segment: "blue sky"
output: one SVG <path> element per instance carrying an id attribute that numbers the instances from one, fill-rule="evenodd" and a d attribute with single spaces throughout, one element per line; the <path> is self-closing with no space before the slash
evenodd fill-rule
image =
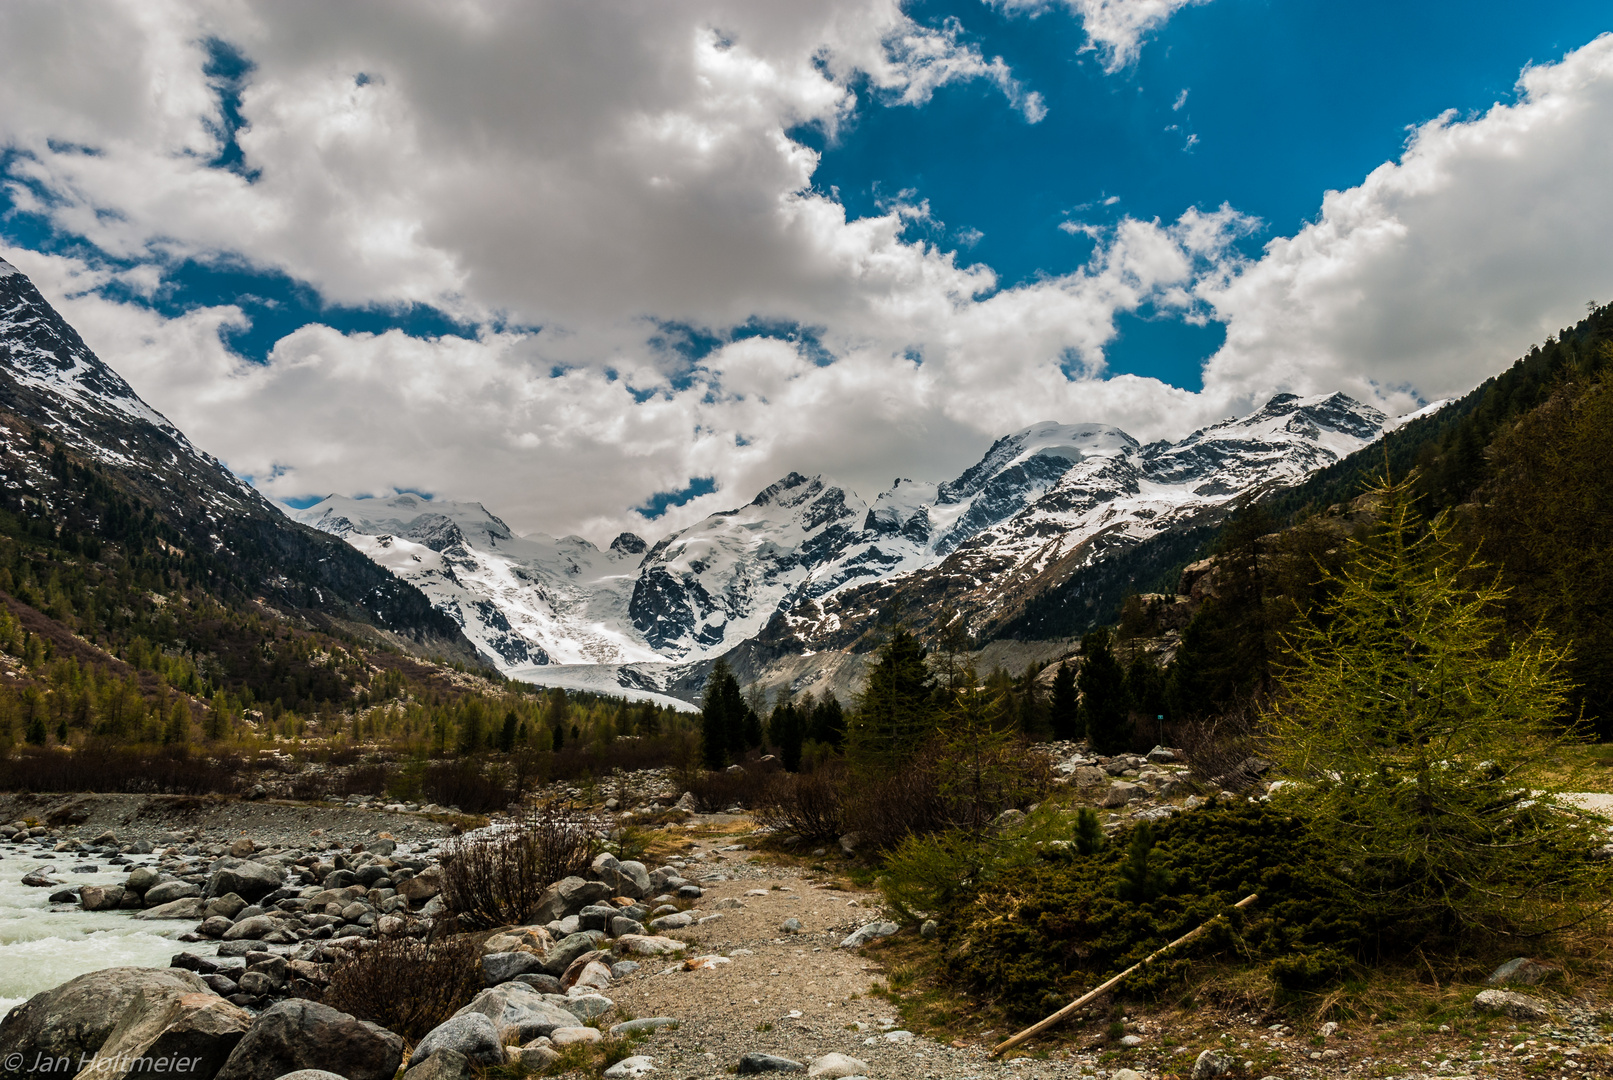
<path id="1" fill-rule="evenodd" d="M 746 496 L 787 471 L 823 472 L 868 489 L 899 473 L 944 479 L 1005 431 L 1042 419 L 1113 421 L 1143 438 L 1177 435 L 1278 392 L 1348 391 L 1395 411 L 1474 384 L 1613 280 L 1575 226 L 1582 145 L 1606 141 L 1606 4 L 1208 1 L 1104 39 L 1087 0 L 1000 3 L 925 0 L 804 9 L 692 2 L 643 16 L 533 8 L 490 37 L 399 12 L 381 36 L 344 12 L 298 13 L 264 4 L 239 22 L 199 8 L 144 22 L 110 2 L 90 33 L 86 11 L 1 13 L 0 247 L 43 285 L 111 363 L 203 445 L 286 501 L 407 489 L 481 500 L 521 527 L 599 532 L 649 517 L 672 525 Z M 1449 287 L 1417 304 L 1397 278 L 1412 264 Z M 1493 149 L 1508 138 L 1538 141 L 1501 173 Z M 1504 270 L 1561 262 L 1559 277 L 1512 281 Z M 1495 197 L 1537 221 L 1504 234 Z M 1420 161 L 1447 186 L 1432 194 L 1411 180 Z M 1403 232 L 1399 254 L 1373 246 L 1389 223 Z M 1324 296 L 1310 283 L 1342 266 L 1341 285 Z M 1460 251 L 1464 212 L 1485 237 Z M 1518 78 L 1531 64 L 1544 74 L 1520 97 Z M 1326 191 L 1350 194 L 1331 217 L 1322 210 Z M 58 74 L 96 71 L 86 86 Z"/>

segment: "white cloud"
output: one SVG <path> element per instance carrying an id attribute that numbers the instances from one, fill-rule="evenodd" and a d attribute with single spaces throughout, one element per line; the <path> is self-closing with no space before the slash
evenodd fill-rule
<path id="1" fill-rule="evenodd" d="M 1292 237 L 1272 240 L 1259 260 L 1239 273 L 1201 284 L 1197 293 L 1228 326 L 1228 342 L 1206 369 L 1206 385 L 1231 402 L 1252 403 L 1273 389 L 1343 390 L 1401 407 L 1466 391 L 1544 338 L 1583 317 L 1586 298 L 1613 296 L 1613 261 L 1608 245 L 1613 219 L 1613 35 L 1603 35 L 1556 63 L 1528 68 L 1519 80 L 1519 99 L 1462 122 L 1449 113 L 1415 130 L 1400 161 L 1379 166 L 1356 188 L 1326 193 L 1319 217 Z"/>
<path id="2" fill-rule="evenodd" d="M 1146 35 L 1162 26 L 1181 8 L 1206 3 L 1210 0 L 986 0 L 1008 11 L 1038 14 L 1060 4 L 1081 20 L 1088 39 L 1087 49 L 1099 52 L 1107 72 L 1114 73 L 1136 61 Z M 1175 107 L 1180 108 L 1185 101 L 1185 91 Z"/>
<path id="3" fill-rule="evenodd" d="M 1318 221 L 1245 263 L 1232 246 L 1253 224 L 1230 208 L 1188 211 L 1173 222 L 1064 223 L 1095 241 L 1090 262 L 1073 273 L 1003 289 L 992 270 L 926 239 L 945 232 L 917 193 L 897 195 L 875 216 L 848 221 L 843 205 L 811 188 L 817 155 L 787 136 L 797 124 L 845 124 L 865 84 L 882 107 L 916 107 L 949 80 L 986 79 L 1031 121 L 1028 93 L 952 27 L 920 28 L 892 2 L 770 6 L 748 2 L 606 6 L 405 3 L 301 6 L 220 2 L 109 6 L 94 20 L 48 4 L 0 7 L 0 139 L 35 155 L 22 165 L 55 221 L 139 262 L 119 284 L 147 296 L 159 288 L 152 251 L 241 257 L 312 282 L 328 300 L 354 304 L 419 301 L 540 330 L 432 340 L 305 327 L 278 343 L 264 366 L 241 362 L 218 337 L 246 318 L 236 307 L 204 308 L 170 320 L 96 292 L 112 272 L 67 258 L 6 251 L 152 404 L 274 497 L 414 488 L 483 501 L 518 527 L 608 537 L 623 526 L 651 533 L 746 499 L 788 470 L 819 471 L 872 494 L 898 474 L 940 479 L 966 466 L 994 436 L 1042 419 L 1114 422 L 1143 439 L 1182 434 L 1278 390 L 1346 390 L 1390 406 L 1464 390 L 1577 313 L 1586 297 L 1613 295 L 1604 238 L 1613 233 L 1610 39 L 1525 74 L 1523 99 L 1463 123 L 1448 118 L 1419 130 L 1402 159 L 1325 201 Z M 1145 306 L 1229 324 L 1200 395 L 1106 370 L 1117 315 Z M 216 102 L 201 75 L 200 43 L 213 34 L 237 44 L 257 65 L 244 91 L 242 146 L 257 183 L 212 167 Z M 827 351 L 776 339 L 733 340 L 693 364 L 651 343 L 670 322 L 717 331 L 753 318 L 802 327 Z M 648 526 L 627 509 L 698 476 L 716 476 L 720 488 Z M 1108 47 L 1108 59 L 1131 54 L 1152 25 L 1143 7 Z"/>

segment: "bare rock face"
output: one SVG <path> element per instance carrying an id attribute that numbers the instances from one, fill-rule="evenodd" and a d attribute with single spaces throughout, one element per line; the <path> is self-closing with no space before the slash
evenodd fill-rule
<path id="1" fill-rule="evenodd" d="M 210 992 L 175 995 L 139 993 L 98 1052 L 97 1061 L 79 1072 L 77 1080 L 123 1080 L 136 1075 L 148 1077 L 155 1071 L 166 1080 L 211 1080 L 253 1023 L 252 1014 Z M 136 1063 L 168 1061 L 167 1069 L 142 1069 Z"/>
<path id="2" fill-rule="evenodd" d="M 212 994 L 206 984 L 193 972 L 174 969 L 112 968 L 85 974 L 35 996 L 11 1011 L 0 1024 L 0 1080 L 20 1080 L 33 1074 L 25 1070 L 41 1055 L 47 1058 L 71 1058 L 72 1065 L 62 1065 L 62 1071 L 76 1071 L 78 1057 L 97 1053 L 138 997 L 144 999 L 150 1009 L 188 994 Z M 13 1055 L 20 1055 L 21 1066 L 12 1068 Z"/>
<path id="3" fill-rule="evenodd" d="M 323 1069 L 350 1080 L 391 1080 L 403 1060 L 404 1042 L 401 1037 L 371 1022 L 363 1021 L 329 1007 L 299 998 L 280 1002 L 262 1013 L 237 1045 L 215 1080 L 272 1080 L 301 1069 Z"/>

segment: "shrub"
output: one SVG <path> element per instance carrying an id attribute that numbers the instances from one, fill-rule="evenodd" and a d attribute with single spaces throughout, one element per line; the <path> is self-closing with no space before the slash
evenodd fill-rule
<path id="1" fill-rule="evenodd" d="M 708 812 L 719 812 L 734 806 L 754 808 L 766 805 L 770 800 L 777 772 L 753 759 L 743 765 L 716 772 L 704 772 L 686 778 L 685 786 L 695 797 L 702 808 Z"/>
<path id="2" fill-rule="evenodd" d="M 198 756 L 181 747 L 147 753 L 90 746 L 79 750 L 24 748 L 0 760 L 0 790 L 22 792 L 103 792 L 195 795 L 234 792 L 240 786 L 244 763 L 239 758 Z"/>
<path id="3" fill-rule="evenodd" d="M 516 797 L 504 769 L 475 758 L 430 762 L 425 769 L 421 785 L 422 797 L 441 806 L 454 806 L 467 813 L 485 813 L 505 809 Z"/>
<path id="4" fill-rule="evenodd" d="M 601 849 L 599 823 L 554 802 L 531 810 L 519 824 L 467 835 L 451 845 L 443 862 L 443 900 L 449 910 L 471 927 L 491 927 L 529 922 L 548 884 L 585 869 Z"/>
<path id="5" fill-rule="evenodd" d="M 846 812 L 843 788 L 846 771 L 843 759 L 835 757 L 828 759 L 810 773 L 776 775 L 756 813 L 758 823 L 782 833 L 796 834 L 805 840 L 833 840 L 846 832 Z"/>
<path id="6" fill-rule="evenodd" d="M 337 965 L 322 996 L 323 1003 L 361 1019 L 372 1021 L 415 1043 L 465 1005 L 483 988 L 479 947 L 474 938 L 462 935 L 426 944 L 409 937 L 385 938 Z"/>

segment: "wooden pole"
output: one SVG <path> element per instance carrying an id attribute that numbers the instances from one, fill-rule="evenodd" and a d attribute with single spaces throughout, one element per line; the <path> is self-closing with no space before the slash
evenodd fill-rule
<path id="1" fill-rule="evenodd" d="M 996 1057 L 1056 1025 L 1080 1008 L 1110 990 L 1131 974 L 1168 951 L 1197 937 L 1226 914 L 1221 913 L 1179 938 L 1162 947 L 1144 959 L 1053 1014 L 997 1045 L 989 1056 Z M 1245 908 L 1257 900 L 1257 894 L 1252 894 L 1232 906 L 1239 909 Z"/>

